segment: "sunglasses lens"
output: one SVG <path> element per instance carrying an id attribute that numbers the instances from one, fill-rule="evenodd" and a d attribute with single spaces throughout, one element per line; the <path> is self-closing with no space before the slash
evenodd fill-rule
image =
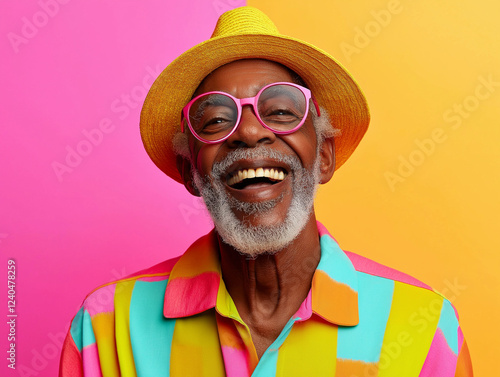
<path id="1" fill-rule="evenodd" d="M 236 104 L 232 98 L 222 94 L 212 93 L 200 97 L 190 106 L 189 113 L 189 120 L 194 132 L 203 139 L 211 141 L 216 141 L 226 136 L 231 132 L 235 125 L 237 120 L 238 112 Z"/>
<path id="2" fill-rule="evenodd" d="M 284 134 L 292 132 L 302 123 L 307 114 L 308 105 L 305 94 L 298 88 L 285 84 L 276 84 L 268 87 L 260 93 L 256 107 L 261 122 L 274 132 Z M 193 131 L 204 141 L 217 142 L 230 134 L 237 125 L 237 121 L 239 117 L 238 108 L 234 99 L 225 94 L 212 92 L 202 95 L 191 104 L 188 111 L 189 121 Z"/>
<path id="3" fill-rule="evenodd" d="M 306 111 L 307 107 L 307 102 L 305 96 L 301 90 L 293 86 L 289 85 L 278 84 L 269 87 L 262 92 L 258 101 L 258 112 L 261 119 L 270 129 L 279 132 L 287 132 L 297 127 L 307 115 Z"/>

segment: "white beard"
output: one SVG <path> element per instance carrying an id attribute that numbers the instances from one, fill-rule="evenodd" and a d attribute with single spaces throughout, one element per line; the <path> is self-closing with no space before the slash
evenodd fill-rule
<path id="1" fill-rule="evenodd" d="M 222 161 L 214 164 L 211 176 L 203 179 L 197 170 L 193 168 L 194 183 L 201 194 L 210 213 L 217 231 L 224 242 L 232 246 L 239 252 L 252 258 L 262 254 L 273 254 L 285 248 L 299 235 L 307 223 L 313 211 L 314 199 L 319 182 L 319 152 L 317 155 L 311 172 L 304 168 L 297 157 L 282 154 L 263 146 L 258 148 L 246 149 L 239 149 L 232 152 Z M 264 216 L 278 204 L 283 199 L 283 195 L 278 198 L 269 201 L 253 203 L 240 201 L 228 195 L 220 178 L 223 173 L 231 164 L 241 159 L 253 159 L 263 157 L 269 158 L 288 164 L 291 168 L 288 178 L 293 180 L 292 187 L 292 199 L 285 218 L 281 224 L 266 226 L 254 226 L 237 218 L 232 210 L 239 210 L 247 215 Z"/>

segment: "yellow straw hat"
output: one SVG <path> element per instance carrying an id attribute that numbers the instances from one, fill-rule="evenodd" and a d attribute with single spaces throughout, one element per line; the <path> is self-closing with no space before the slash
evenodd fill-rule
<path id="1" fill-rule="evenodd" d="M 180 131 L 180 120 L 182 108 L 188 103 L 194 92 L 204 78 L 218 67 L 236 60 L 258 58 L 278 62 L 294 71 L 304 80 L 315 97 L 319 105 L 327 110 L 333 126 L 341 130 L 340 136 L 335 136 L 336 170 L 344 163 L 356 148 L 367 129 L 369 121 L 369 111 L 363 93 L 349 73 L 327 53 L 306 42 L 280 34 L 276 27 L 268 17 L 256 8 L 245 6 L 227 12 L 221 15 L 210 39 L 195 46 L 178 57 L 160 74 L 153 84 L 145 100 L 141 114 L 140 126 L 142 139 L 147 152 L 155 164 L 165 173 L 178 182 L 183 182 L 176 166 L 176 156 L 173 149 L 172 141 L 175 134 Z"/>

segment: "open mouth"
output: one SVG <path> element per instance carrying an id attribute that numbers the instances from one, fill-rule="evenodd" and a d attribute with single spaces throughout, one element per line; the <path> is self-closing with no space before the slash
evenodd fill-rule
<path id="1" fill-rule="evenodd" d="M 243 189 L 251 185 L 261 184 L 262 185 L 272 185 L 283 181 L 287 175 L 287 173 L 283 168 L 275 167 L 274 168 L 240 169 L 230 173 L 226 181 L 231 188 L 238 189 Z"/>

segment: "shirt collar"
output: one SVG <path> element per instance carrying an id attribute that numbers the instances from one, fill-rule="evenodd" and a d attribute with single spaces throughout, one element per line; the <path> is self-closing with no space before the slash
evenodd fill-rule
<path id="1" fill-rule="evenodd" d="M 218 243 L 214 230 L 191 245 L 172 269 L 166 289 L 164 304 L 164 316 L 168 318 L 175 318 L 191 316 L 210 309 L 214 308 L 222 315 L 241 321 L 233 301 L 229 295 L 222 279 L 218 249 Z M 353 326 L 359 323 L 358 308 L 358 288 L 356 272 L 348 257 L 341 249 L 322 224 L 318 223 L 321 249 L 321 258 L 313 277 L 311 291 L 300 307 L 295 316 L 299 320 L 307 320 L 313 313 L 332 323 L 343 326 Z"/>

